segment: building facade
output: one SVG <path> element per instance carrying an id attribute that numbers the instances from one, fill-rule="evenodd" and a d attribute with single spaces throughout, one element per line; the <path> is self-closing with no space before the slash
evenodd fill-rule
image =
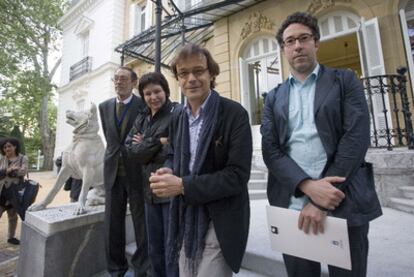
<path id="1" fill-rule="evenodd" d="M 217 91 L 222 95 L 240 102 L 249 113 L 253 131 L 255 153 L 260 153 L 260 137 L 259 130 L 264 94 L 287 78 L 289 73 L 288 66 L 275 39 L 276 30 L 287 15 L 297 11 L 309 12 L 318 18 L 321 32 L 321 42 L 318 58 L 321 63 L 329 66 L 353 69 L 360 77 L 395 73 L 397 67 L 404 66 L 408 68 L 408 99 L 413 103 L 411 84 L 414 80 L 413 56 L 414 52 L 414 0 L 278 0 L 256 1 L 178 0 L 172 1 L 162 0 L 164 23 L 177 17 L 177 24 L 165 27 L 162 32 L 162 71 L 168 78 L 172 91 L 172 98 L 179 101 L 180 96 L 176 82 L 167 67 L 175 49 L 185 41 L 198 43 L 209 49 L 220 66 L 221 72 L 217 79 Z M 122 62 L 136 70 L 138 75 L 153 70 L 155 7 L 154 2 L 149 0 L 94 0 L 81 0 L 60 20 L 64 30 L 62 82 L 59 92 L 59 109 L 56 153 L 69 143 L 71 135 L 64 121 L 65 108 L 82 108 L 89 100 L 98 104 L 114 94 L 110 78 L 115 67 Z M 373 125 L 382 126 L 387 122 L 392 125 L 395 121 L 391 113 L 384 115 L 382 97 L 373 97 Z M 71 67 L 86 57 L 92 57 L 91 71 L 74 80 L 70 80 Z M 385 96 L 385 105 L 390 111 L 394 100 Z"/>
<path id="2" fill-rule="evenodd" d="M 59 23 L 63 30 L 61 76 L 58 91 L 58 107 L 55 158 L 71 143 L 73 128 L 66 123 L 66 110 L 83 110 L 89 108 L 91 102 L 98 104 L 115 95 L 111 79 L 114 71 L 120 64 L 120 55 L 114 52 L 114 48 L 125 40 L 124 32 L 127 32 L 124 20 L 127 6 L 125 1 L 113 0 L 75 0 L 72 4 L 68 12 L 61 18 Z"/>

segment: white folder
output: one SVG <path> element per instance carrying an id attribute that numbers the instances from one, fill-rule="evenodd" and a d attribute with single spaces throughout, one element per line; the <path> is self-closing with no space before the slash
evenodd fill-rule
<path id="1" fill-rule="evenodd" d="M 271 206 L 267 206 L 268 229 L 270 234 L 271 248 L 282 253 L 307 259 L 327 264 L 346 269 L 351 270 L 351 264 L 347 224 L 346 220 L 328 216 L 325 221 L 323 234 L 318 233 L 317 235 L 313 234 L 312 230 L 307 234 L 298 228 L 299 211 Z"/>

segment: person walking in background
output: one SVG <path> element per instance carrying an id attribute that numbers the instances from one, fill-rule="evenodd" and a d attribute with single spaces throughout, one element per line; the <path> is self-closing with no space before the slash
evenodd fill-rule
<path id="1" fill-rule="evenodd" d="M 167 243 L 171 250 L 167 262 L 174 262 L 179 258 L 179 269 L 180 277 L 194 276 L 203 277 L 218 276 L 223 277 L 232 276 L 232 271 L 238 272 L 245 252 L 249 228 L 250 209 L 247 185 L 250 174 L 252 155 L 252 135 L 247 112 L 240 104 L 221 96 L 214 90 L 216 77 L 219 73 L 219 67 L 207 50 L 196 45 L 188 44 L 179 51 L 171 66 L 173 72 L 186 99 L 186 105 L 180 113 L 174 114 L 172 121 L 170 141 L 171 151 L 165 167 L 159 169 L 150 178 L 152 192 L 159 197 L 173 197 L 171 205 L 169 236 Z"/>
<path id="2" fill-rule="evenodd" d="M 0 151 L 2 155 L 0 159 L 0 218 L 5 211 L 7 211 L 8 218 L 8 238 L 7 242 L 18 246 L 20 242 L 16 237 L 15 238 L 18 218 L 18 212 L 23 219 L 25 211 L 21 210 L 21 206 L 18 199 L 17 190 L 14 188 L 21 182 L 28 171 L 28 158 L 24 155 L 20 154 L 20 142 L 15 138 L 5 138 L 0 143 Z"/>
<path id="3" fill-rule="evenodd" d="M 178 263 L 167 263 L 166 256 L 170 250 L 167 244 L 169 217 L 169 213 L 170 197 L 158 197 L 151 192 L 150 188 L 149 179 L 152 173 L 163 166 L 167 157 L 168 143 L 168 134 L 172 113 L 179 111 L 181 106 L 176 103 L 172 103 L 169 99 L 170 91 L 168 83 L 164 76 L 160 73 L 152 72 L 142 76 L 139 81 L 138 90 L 141 97 L 145 102 L 147 106 L 143 113 L 139 114 L 126 140 L 126 144 L 129 154 L 138 160 L 142 165 L 143 186 L 144 190 L 146 223 L 147 228 L 149 255 L 153 269 L 153 277 L 178 277 Z"/>
<path id="4" fill-rule="evenodd" d="M 103 132 L 107 143 L 104 160 L 104 183 L 106 192 L 105 209 L 105 230 L 107 265 L 108 272 L 113 276 L 124 276 L 128 269 L 128 265 L 125 255 L 125 220 L 127 205 L 129 203 L 135 234 L 137 248 L 131 259 L 131 263 L 136 277 L 147 276 L 150 271 L 150 264 L 148 256 L 147 238 L 145 225 L 144 204 L 141 169 L 137 161 L 128 157 L 125 145 L 125 140 L 137 116 L 145 107 L 143 101 L 131 92 L 137 83 L 137 75 L 133 70 L 127 67 L 119 67 L 115 72 L 113 79 L 117 96 L 100 104 L 99 109 Z"/>
<path id="5" fill-rule="evenodd" d="M 261 130 L 263 158 L 269 170 L 267 196 L 271 205 L 293 209 L 300 211 L 298 227 L 306 233 L 312 232 L 316 234 L 323 232 L 326 215 L 347 219 L 351 255 L 352 271 L 329 266 L 330 276 L 366 276 L 367 266 L 369 221 L 383 214 L 376 194 L 371 164 L 365 162 L 365 157 L 369 144 L 369 114 L 361 82 L 351 70 L 329 68 L 318 64 L 316 54 L 319 47 L 320 32 L 316 18 L 306 13 L 297 12 L 287 17 L 278 30 L 276 37 L 284 55 L 290 66 L 290 76 L 284 83 L 269 92 L 266 98 Z M 307 277 L 320 276 L 321 268 L 319 263 L 304 259 L 283 254 L 286 269 L 290 277 Z"/>
<path id="6" fill-rule="evenodd" d="M 66 191 L 70 191 L 69 195 L 70 197 L 70 202 L 76 202 L 78 201 L 82 186 L 82 179 L 78 179 L 71 177 L 69 177 L 66 181 L 63 188 Z M 62 157 L 63 153 L 58 157 L 56 158 L 55 163 L 55 164 L 57 168 L 57 172 L 58 174 L 62 166 Z"/>

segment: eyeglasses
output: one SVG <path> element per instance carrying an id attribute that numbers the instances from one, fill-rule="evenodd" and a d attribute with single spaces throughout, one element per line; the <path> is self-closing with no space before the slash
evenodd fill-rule
<path id="1" fill-rule="evenodd" d="M 283 41 L 283 45 L 286 47 L 291 47 L 295 45 L 297 40 L 301 44 L 305 44 L 309 42 L 313 39 L 314 35 L 313 34 L 309 34 L 305 33 L 306 34 L 302 34 L 297 37 L 289 37 Z"/>
<path id="2" fill-rule="evenodd" d="M 119 81 L 120 82 L 124 83 L 130 80 L 128 77 L 122 76 L 114 76 L 116 77 L 112 77 L 111 79 L 114 83 Z"/>
<path id="3" fill-rule="evenodd" d="M 182 79 L 185 79 L 189 77 L 190 73 L 192 73 L 195 77 L 199 77 L 205 73 L 208 69 L 209 68 L 195 68 L 197 69 L 193 69 L 190 71 L 182 71 L 177 73 L 177 76 Z"/>

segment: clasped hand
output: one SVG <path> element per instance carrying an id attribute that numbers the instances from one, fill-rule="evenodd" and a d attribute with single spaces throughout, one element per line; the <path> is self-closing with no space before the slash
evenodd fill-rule
<path id="1" fill-rule="evenodd" d="M 328 210 L 333 210 L 340 205 L 340 204 L 345 197 L 345 194 L 333 185 L 346 181 L 344 177 L 332 176 L 317 180 L 305 180 L 298 186 L 315 204 Z M 323 233 L 324 231 L 324 223 L 327 213 L 311 203 L 308 203 L 301 211 L 298 222 L 298 228 L 308 233 L 311 228 L 314 234 Z"/>
<path id="2" fill-rule="evenodd" d="M 163 167 L 157 170 L 155 173 L 151 173 L 151 177 L 149 179 L 150 183 L 150 187 L 152 191 L 156 196 L 161 197 L 171 197 L 183 194 L 183 188 L 182 179 L 174 175 L 171 169 Z"/>

